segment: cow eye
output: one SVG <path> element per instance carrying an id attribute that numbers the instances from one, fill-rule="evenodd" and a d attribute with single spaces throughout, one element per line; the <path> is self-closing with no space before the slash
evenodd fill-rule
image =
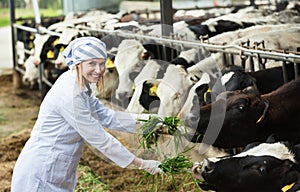
<path id="1" fill-rule="evenodd" d="M 238 112 L 244 112 L 246 110 L 247 106 L 247 100 L 245 99 L 239 99 L 235 101 L 234 101 L 231 106 L 232 109 L 236 109 L 240 111 Z"/>
<path id="2" fill-rule="evenodd" d="M 238 109 L 242 112 L 244 112 L 246 108 L 246 106 L 245 105 L 242 105 L 238 106 Z"/>

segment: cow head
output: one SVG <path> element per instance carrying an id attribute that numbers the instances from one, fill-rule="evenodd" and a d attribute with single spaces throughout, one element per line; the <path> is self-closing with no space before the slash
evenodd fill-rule
<path id="1" fill-rule="evenodd" d="M 39 70 L 38 66 L 34 64 L 34 58 L 31 54 L 26 60 L 24 64 L 25 70 L 25 72 L 23 76 L 22 81 L 24 85 L 29 87 L 31 89 L 36 89 L 38 86 Z"/>
<path id="2" fill-rule="evenodd" d="M 222 82 L 226 88 L 227 91 L 241 90 L 246 88 L 250 86 L 257 87 L 256 83 L 256 79 L 247 73 L 243 71 L 228 71 L 222 75 Z"/>
<path id="3" fill-rule="evenodd" d="M 162 80 L 157 89 L 157 95 L 160 99 L 161 103 L 158 111 L 158 115 L 161 116 L 176 116 L 180 111 L 185 102 L 193 82 L 188 78 L 188 74 L 184 68 L 181 67 L 183 66 L 170 64 L 167 69 L 165 74 Z"/>
<path id="4" fill-rule="evenodd" d="M 197 99 L 191 111 L 185 118 L 185 122 L 186 126 L 192 129 L 195 133 L 188 136 L 188 139 L 193 142 L 204 142 L 208 144 L 212 144 L 215 146 L 224 148 L 239 147 L 247 145 L 247 144 L 258 140 L 262 141 L 271 133 L 259 126 L 262 121 L 264 120 L 266 111 L 268 110 L 268 102 L 260 98 L 260 96 L 248 89 L 246 90 L 240 90 L 229 92 L 224 92 L 218 95 L 215 102 L 199 107 Z M 209 143 L 205 140 L 205 135 L 207 131 L 210 131 L 211 137 Z M 196 123 L 193 117 L 201 117 L 196 119 Z M 222 122 L 218 124 L 213 123 L 218 121 Z"/>
<path id="5" fill-rule="evenodd" d="M 293 146 L 286 142 L 277 142 L 273 143 L 264 143 L 252 145 L 243 152 L 234 156 L 230 156 L 218 158 L 210 158 L 203 160 L 201 169 L 199 165 L 197 165 L 192 168 L 193 175 L 197 178 L 203 178 L 204 182 L 199 183 L 200 187 L 205 190 L 228 191 L 241 191 L 245 192 L 256 191 L 263 191 L 267 192 L 280 191 L 283 187 L 288 188 L 292 188 L 291 191 L 295 191 L 300 188 L 299 156 L 296 155 L 300 152 L 299 145 Z"/>
<path id="6" fill-rule="evenodd" d="M 117 54 L 115 58 L 115 66 L 118 72 L 119 78 L 119 82 L 118 86 L 116 90 L 116 99 L 117 99 L 123 103 L 124 103 L 128 104 L 129 98 L 132 96 L 133 92 L 133 87 L 134 83 L 130 78 L 130 73 L 137 70 L 141 70 L 142 68 L 141 66 L 143 58 L 143 55 L 146 51 L 143 46 L 139 41 L 131 39 L 126 40 L 125 38 L 119 45 Z"/>

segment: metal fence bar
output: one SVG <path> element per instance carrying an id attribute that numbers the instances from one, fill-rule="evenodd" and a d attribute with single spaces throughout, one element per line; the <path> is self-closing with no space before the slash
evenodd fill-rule
<path id="1" fill-rule="evenodd" d="M 113 35 L 120 36 L 126 38 L 130 38 L 143 40 L 143 39 L 147 40 L 151 40 L 161 44 L 173 44 L 171 43 L 183 44 L 185 47 L 194 48 L 201 46 L 211 51 L 225 52 L 237 55 L 239 55 L 241 50 L 242 52 L 243 50 L 243 54 L 247 56 L 254 56 L 255 58 L 255 54 L 259 54 L 261 58 L 267 58 L 276 60 L 276 59 L 289 61 L 292 62 L 296 59 L 300 59 L 300 55 L 299 55 L 292 53 L 283 53 L 272 51 L 266 51 L 254 49 L 245 48 L 238 45 L 215 45 L 206 43 L 202 43 L 197 41 L 188 41 L 176 39 L 172 39 L 168 37 L 149 36 L 147 35 L 136 33 L 132 33 L 118 30 L 116 31 L 112 31 L 100 29 L 96 29 L 88 27 L 83 26 L 77 28 L 81 29 L 90 30 L 90 31 L 99 32 L 108 35 Z"/>
<path id="2" fill-rule="evenodd" d="M 147 41 L 153 41 L 159 44 L 166 45 L 166 46 L 171 45 L 179 45 L 183 48 L 194 48 L 199 49 L 199 47 L 203 47 L 208 50 L 214 52 L 219 52 L 223 54 L 225 60 L 226 58 L 225 54 L 229 54 L 232 58 L 233 55 L 241 55 L 241 51 L 245 57 L 249 57 L 253 59 L 255 57 L 262 59 L 262 58 L 267 59 L 277 60 L 285 62 L 290 62 L 295 63 L 295 67 L 298 71 L 296 64 L 300 59 L 300 55 L 293 52 L 288 53 L 288 52 L 281 50 L 271 50 L 269 51 L 256 49 L 252 49 L 237 45 L 218 45 L 200 42 L 201 41 L 188 41 L 180 39 L 177 39 L 169 37 L 150 36 L 148 35 L 123 31 L 118 30 L 114 31 L 99 29 L 92 28 L 84 26 L 77 26 L 77 28 L 90 31 L 95 32 L 101 33 L 105 35 L 114 35 L 119 37 L 136 39 L 144 42 Z M 52 35 L 61 36 L 61 34 L 50 30 L 44 27 L 39 27 L 39 29 L 24 26 L 17 24 L 13 24 L 13 27 L 16 28 L 35 33 L 48 34 Z M 42 75 L 41 81 L 42 81 L 49 86 L 52 86 L 52 83 L 50 82 Z M 17 66 L 13 66 L 16 70 L 24 74 L 24 70 L 22 70 Z"/>
<path id="3" fill-rule="evenodd" d="M 285 51 L 280 52 L 259 50 L 260 49 L 251 49 L 239 46 L 240 45 L 218 45 L 203 43 L 196 41 L 188 41 L 166 37 L 151 36 L 137 33 L 132 33 L 118 30 L 114 31 L 99 29 L 89 28 L 91 27 L 80 26 L 79 29 L 82 29 L 102 33 L 108 35 L 114 35 L 126 38 L 131 38 L 144 41 L 147 40 L 151 40 L 161 44 L 167 44 L 165 45 L 176 44 L 181 44 L 185 47 L 194 48 L 201 46 L 211 51 L 215 52 L 226 52 L 224 53 L 239 55 L 242 50 L 243 54 L 247 56 L 251 56 L 256 57 L 257 54 L 259 54 L 261 58 L 267 58 L 276 60 L 276 59 L 294 62 L 294 60 L 300 60 L 300 55 L 293 53 L 285 53 Z M 18 24 L 14 24 L 14 27 L 28 31 L 36 33 L 38 32 L 37 29 L 20 25 Z M 43 27 L 39 31 L 42 33 L 47 33 L 47 34 L 60 36 L 62 34 L 47 29 Z"/>

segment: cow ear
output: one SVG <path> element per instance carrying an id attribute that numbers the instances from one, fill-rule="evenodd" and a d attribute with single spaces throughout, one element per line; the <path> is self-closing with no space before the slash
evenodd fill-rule
<path id="1" fill-rule="evenodd" d="M 278 140 L 275 134 L 272 134 L 267 138 L 266 143 L 274 143 L 278 141 Z"/>

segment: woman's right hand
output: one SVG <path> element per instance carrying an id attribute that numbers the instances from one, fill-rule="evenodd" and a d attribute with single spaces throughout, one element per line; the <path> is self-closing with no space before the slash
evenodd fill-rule
<path id="1" fill-rule="evenodd" d="M 154 160 L 143 160 L 142 158 L 142 162 L 139 168 L 140 169 L 142 169 L 153 175 L 157 173 L 158 173 L 162 174 L 163 172 L 159 167 L 159 166 L 161 163 L 161 162 Z"/>
<path id="2" fill-rule="evenodd" d="M 159 166 L 161 163 L 161 162 L 154 160 L 146 160 L 139 158 L 135 158 L 133 162 L 133 163 L 137 168 L 138 166 L 138 169 L 144 170 L 153 175 L 157 173 L 158 173 L 162 174 L 163 172 L 159 167 Z"/>

